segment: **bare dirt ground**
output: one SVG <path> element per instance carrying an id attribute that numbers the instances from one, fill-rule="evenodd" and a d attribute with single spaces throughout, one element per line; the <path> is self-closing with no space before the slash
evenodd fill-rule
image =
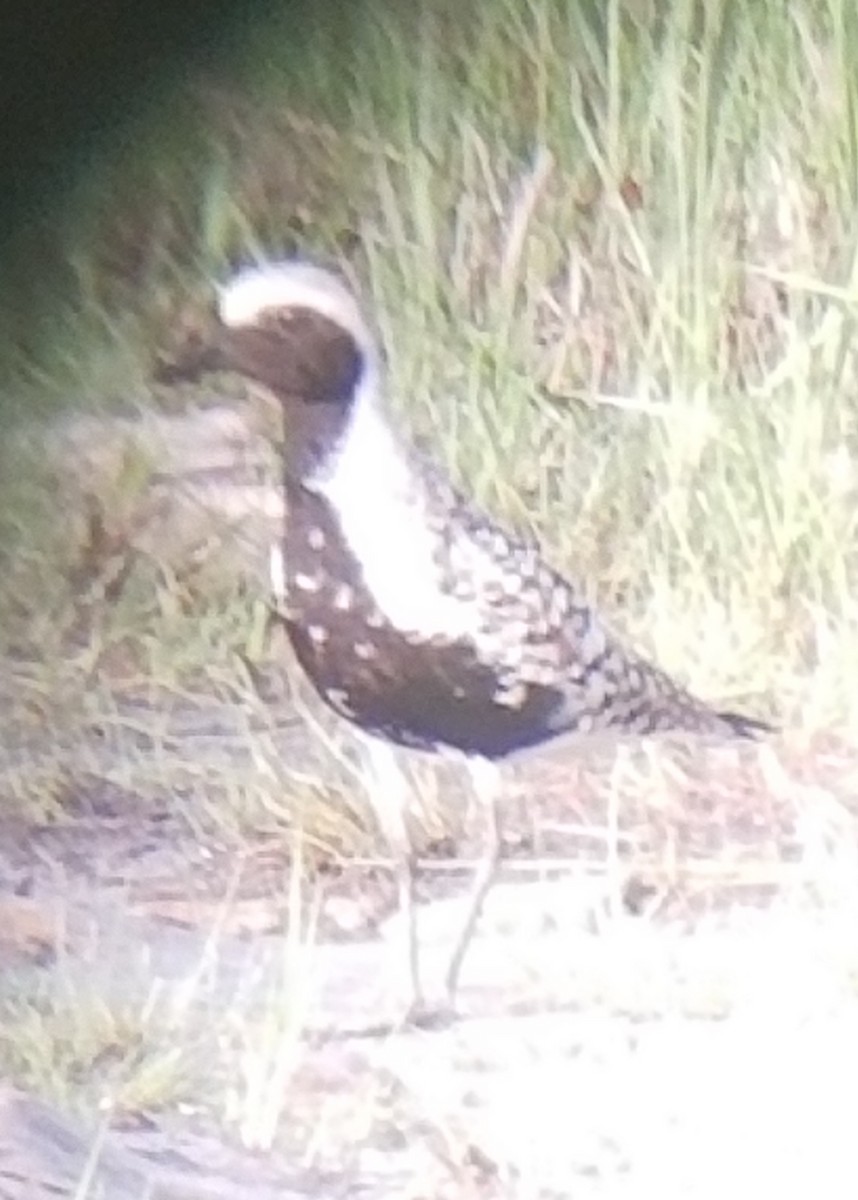
<path id="1" fill-rule="evenodd" d="M 855 743 L 846 735 L 815 740 L 779 734 L 757 747 L 703 746 L 679 740 L 662 747 L 562 744 L 511 767 L 504 819 L 509 862 L 489 901 L 465 970 L 457 1019 L 434 1030 L 398 1029 L 397 929 L 392 884 L 356 778 L 318 714 L 281 699 L 260 728 L 238 703 L 210 693 L 163 703 L 101 688 L 33 733 L 27 664 L 9 661 L 2 679 L 4 813 L 0 825 L 0 1043 L 9 1078 L 0 1091 L 0 1198 L 100 1197 L 106 1200 L 299 1197 L 660 1197 L 856 1196 L 858 1175 L 850 1098 L 858 1067 L 858 853 Z M 416 838 L 422 860 L 421 933 L 428 990 L 440 980 L 479 836 L 456 766 L 415 760 Z M 253 483 L 219 494 L 213 512 L 261 513 L 249 539 L 259 559 L 275 507 Z M 201 469 L 192 462 L 206 438 L 192 434 L 177 452 L 197 490 L 213 494 L 211 436 Z M 49 781 L 57 812 L 37 817 L 19 797 L 39 779 Z M 236 791 L 266 782 L 270 806 L 236 818 Z M 319 811 L 338 808 L 348 816 L 319 836 Z M 152 483 L 153 513 L 164 515 L 163 480 Z M 285 794 L 304 796 L 301 806 L 275 807 Z"/>

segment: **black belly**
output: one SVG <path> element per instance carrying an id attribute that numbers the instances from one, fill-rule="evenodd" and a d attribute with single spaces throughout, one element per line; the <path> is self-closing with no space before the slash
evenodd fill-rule
<path id="1" fill-rule="evenodd" d="M 337 712 L 365 730 L 402 745 L 427 749 L 447 747 L 493 759 L 541 742 L 569 727 L 562 693 L 550 687 L 522 684 L 500 672 L 491 657 L 496 648 L 478 636 L 453 642 L 396 629 L 379 610 L 364 583 L 361 568 L 342 536 L 337 516 L 323 499 L 303 488 L 287 486 L 287 525 L 283 548 L 287 577 L 287 610 L 284 621 L 299 662 L 321 697 Z"/>
<path id="2" fill-rule="evenodd" d="M 523 748 L 541 743 L 566 729 L 562 694 L 554 689 L 502 680 L 492 668 L 480 663 L 473 646 L 465 642 L 440 644 L 418 643 L 388 628 L 372 631 L 349 628 L 346 622 L 329 623 L 323 645 L 313 641 L 305 623 L 286 622 L 298 660 L 321 697 L 338 713 L 366 731 L 384 737 L 400 745 L 435 750 L 445 747 L 496 759 Z M 324 629 L 321 612 L 315 629 Z M 363 658 L 355 651 L 363 646 Z"/>

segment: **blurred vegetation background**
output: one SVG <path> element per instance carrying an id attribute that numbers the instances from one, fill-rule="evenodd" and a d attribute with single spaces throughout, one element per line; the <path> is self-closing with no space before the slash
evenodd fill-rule
<path id="1" fill-rule="evenodd" d="M 587 578 L 614 625 L 712 699 L 762 697 L 757 707 L 812 726 L 850 722 L 855 713 L 858 376 L 854 347 L 858 165 L 858 13 L 846 0 L 455 0 L 426 0 L 408 5 L 362 0 L 353 4 L 273 5 L 206 31 L 205 49 L 154 73 L 118 121 L 68 159 L 66 185 L 18 233 L 0 289 L 0 417 L 6 430 L 0 544 L 7 650 L 34 655 L 67 607 L 74 563 L 98 539 L 116 542 L 154 467 L 124 461 L 99 499 L 100 516 L 58 509 L 56 463 L 47 471 L 43 432 L 77 414 L 193 410 L 201 397 L 157 382 L 204 324 L 214 282 L 241 260 L 302 252 L 343 268 L 373 306 L 388 361 L 390 404 L 486 505 L 518 528 L 538 536 L 558 568 Z M 148 645 L 189 647 L 190 629 L 226 629 L 233 645 L 252 615 L 252 588 L 199 586 L 174 605 L 153 601 L 165 573 L 149 553 L 147 573 L 106 590 L 97 636 L 110 642 L 116 621 Z M 210 662 L 212 633 L 197 657 Z"/>

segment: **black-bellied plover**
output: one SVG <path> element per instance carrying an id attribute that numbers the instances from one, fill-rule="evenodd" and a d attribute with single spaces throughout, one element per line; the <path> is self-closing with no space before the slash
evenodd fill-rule
<path id="1" fill-rule="evenodd" d="M 333 273 L 305 262 L 286 261 L 240 271 L 220 292 L 216 363 L 266 388 L 283 407 L 283 479 L 286 507 L 282 541 L 282 617 L 298 660 L 324 702 L 364 732 L 374 770 L 373 804 L 396 857 L 399 897 L 407 931 L 410 995 L 416 1009 L 422 1003 L 413 897 L 413 859 L 405 821 L 409 786 L 390 745 L 459 752 L 466 757 L 488 814 L 490 832 L 446 978 L 448 1000 L 453 1003 L 464 956 L 502 851 L 497 814 L 497 762 L 564 733 L 606 731 L 643 735 L 674 729 L 746 736 L 766 726 L 740 715 L 715 711 L 612 637 L 579 588 L 547 565 L 536 548 L 509 534 L 451 484 L 445 473 L 399 438 L 382 405 L 381 360 L 375 337 L 353 293 Z"/>

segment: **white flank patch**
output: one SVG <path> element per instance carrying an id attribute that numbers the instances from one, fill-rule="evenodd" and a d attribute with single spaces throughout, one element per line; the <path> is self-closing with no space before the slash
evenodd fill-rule
<path id="1" fill-rule="evenodd" d="M 434 636 L 455 638 L 478 632 L 479 608 L 441 593 L 434 555 L 438 542 L 427 526 L 425 505 L 419 485 L 392 432 L 375 406 L 375 382 L 371 370 L 361 380 L 350 425 L 337 453 L 311 486 L 326 497 L 336 510 L 344 536 L 363 569 L 364 581 L 378 608 L 396 628 L 428 638 Z"/>
<path id="2" fill-rule="evenodd" d="M 286 578 L 284 556 L 280 544 L 272 544 L 269 553 L 269 573 L 272 592 L 277 602 L 282 605 L 286 598 Z"/>

